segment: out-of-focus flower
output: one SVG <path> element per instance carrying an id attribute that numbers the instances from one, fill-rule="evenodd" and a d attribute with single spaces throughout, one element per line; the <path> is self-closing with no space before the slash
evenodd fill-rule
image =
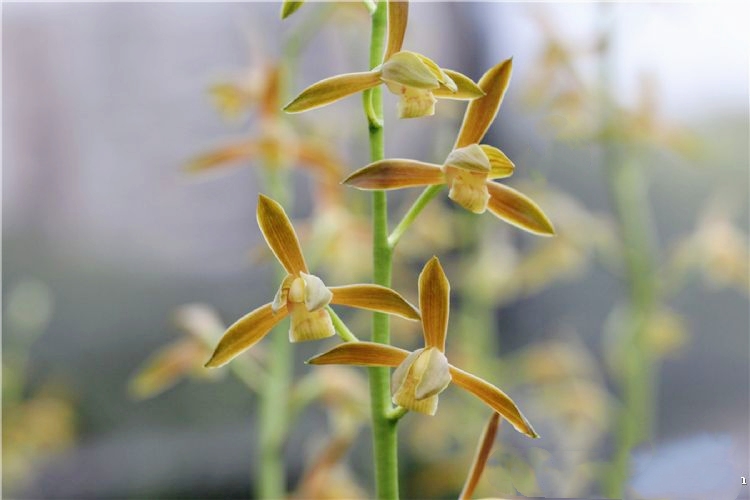
<path id="1" fill-rule="evenodd" d="M 323 106 L 355 93 L 372 88 L 384 83 L 392 93 L 399 96 L 398 111 L 399 118 L 409 118 L 434 115 L 436 98 L 470 100 L 482 96 L 483 92 L 473 81 L 461 73 L 441 68 L 433 61 L 423 55 L 401 49 L 406 28 L 408 15 L 408 3 L 388 1 L 388 40 L 382 64 L 370 71 L 366 72 L 344 74 L 325 79 L 310 86 L 285 106 L 284 110 L 290 113 L 301 112 Z"/>
<path id="2" fill-rule="evenodd" d="M 210 92 L 217 107 L 223 116 L 236 119 L 253 106 L 257 104 L 259 111 L 258 118 L 259 132 L 252 137 L 233 140 L 213 150 L 197 156 L 188 162 L 186 168 L 188 172 L 197 173 L 208 171 L 240 162 L 250 162 L 261 159 L 264 168 L 306 167 L 318 176 L 325 179 L 339 179 L 343 170 L 341 162 L 335 153 L 322 142 L 312 137 L 303 138 L 281 119 L 280 90 L 281 68 L 276 64 L 267 63 L 258 66 L 251 71 L 246 79 L 238 82 L 223 82 L 212 87 Z"/>
<path id="3" fill-rule="evenodd" d="M 330 304 L 337 304 L 389 313 L 415 320 L 420 318 L 417 310 L 393 290 L 378 285 L 362 284 L 334 287 L 326 287 L 321 279 L 309 273 L 295 231 L 281 205 L 264 195 L 260 195 L 257 212 L 258 224 L 268 245 L 288 274 L 284 279 L 272 302 L 255 309 L 231 325 L 222 338 L 206 366 L 217 367 L 225 364 L 233 358 L 259 341 L 279 322 L 288 315 L 292 317 L 288 336 L 291 342 L 296 342 L 326 338 L 335 334 L 330 314 L 326 308 Z"/>
<path id="4" fill-rule="evenodd" d="M 211 346 L 226 328 L 213 308 L 203 304 L 189 304 L 179 307 L 174 315 L 174 323 L 188 335 L 163 347 L 150 356 L 135 373 L 128 384 L 128 392 L 134 399 L 144 399 L 153 397 L 169 389 L 188 376 L 198 379 L 215 377 L 218 372 L 207 372 L 203 365 L 207 356 L 211 353 Z"/>
<path id="5" fill-rule="evenodd" d="M 732 287 L 746 294 L 750 293 L 750 253 L 748 249 L 747 236 L 735 227 L 725 209 L 714 205 L 705 210 L 694 232 L 679 243 L 673 253 L 670 267 L 671 279 L 678 279 L 692 270 L 700 271 L 708 283 L 715 288 Z"/>
<path id="6" fill-rule="evenodd" d="M 343 183 L 362 189 L 395 189 L 419 186 L 449 185 L 449 198 L 471 212 L 482 213 L 487 210 L 507 222 L 527 231 L 542 235 L 555 234 L 552 225 L 540 208 L 529 198 L 513 189 L 491 180 L 511 176 L 515 167 L 503 152 L 492 146 L 479 144 L 498 112 L 509 83 L 512 69 L 512 60 L 508 59 L 488 70 L 480 80 L 479 86 L 486 93 L 483 97 L 473 100 L 468 107 L 453 150 L 442 166 L 418 161 L 401 159 L 386 159 L 371 164 L 351 174 Z"/>
<path id="7" fill-rule="evenodd" d="M 392 376 L 393 403 L 408 409 L 432 415 L 437 411 L 438 396 L 452 381 L 462 388 L 472 393 L 504 417 L 519 431 L 531 437 L 539 437 L 512 400 L 499 389 L 482 379 L 449 364 L 444 353 L 449 311 L 449 299 L 450 285 L 437 258 L 433 257 L 425 266 L 419 278 L 419 299 L 425 347 L 412 352 L 391 346 L 368 342 L 355 342 L 342 344 L 307 361 L 313 365 L 344 364 L 366 366 L 382 366 L 397 367 Z"/>

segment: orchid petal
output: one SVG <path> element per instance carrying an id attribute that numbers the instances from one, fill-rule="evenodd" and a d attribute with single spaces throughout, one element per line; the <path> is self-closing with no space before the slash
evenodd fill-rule
<path id="1" fill-rule="evenodd" d="M 324 106 L 354 93 L 374 87 L 381 83 L 379 72 L 368 72 L 352 73 L 331 77 L 320 81 L 303 90 L 297 97 L 283 108 L 288 113 L 297 113 Z"/>
<path id="2" fill-rule="evenodd" d="M 487 186 L 490 197 L 488 204 L 488 208 L 493 214 L 511 224 L 530 232 L 541 235 L 555 235 L 554 227 L 538 205 L 525 195 L 507 186 L 492 182 L 487 182 Z"/>
<path id="3" fill-rule="evenodd" d="M 292 283 L 296 278 L 294 275 L 287 275 L 282 282 L 274 297 L 272 304 L 272 311 L 276 313 L 287 304 L 289 290 Z"/>
<path id="4" fill-rule="evenodd" d="M 159 350 L 149 358 L 128 385 L 128 390 L 132 397 L 139 399 L 146 399 L 157 395 L 178 383 L 180 379 L 189 374 L 196 366 L 200 366 L 201 358 L 205 356 L 206 347 L 196 338 L 185 338 Z"/>
<path id="5" fill-rule="evenodd" d="M 408 19 L 408 2 L 404 1 L 388 1 L 387 6 L 388 11 L 387 36 L 387 44 L 383 60 L 386 61 L 394 54 L 400 52 L 403 43 Z"/>
<path id="6" fill-rule="evenodd" d="M 396 189 L 410 187 L 442 184 L 446 182 L 440 166 L 412 160 L 400 159 L 391 160 L 382 160 L 371 164 L 356 171 L 343 181 L 343 183 L 361 189 L 371 190 L 376 189 Z"/>
<path id="7" fill-rule="evenodd" d="M 488 145 L 480 145 L 481 148 L 489 159 L 490 165 L 490 179 L 497 179 L 511 176 L 514 172 L 515 166 L 511 160 L 499 149 Z"/>
<path id="8" fill-rule="evenodd" d="M 419 277 L 419 300 L 426 347 L 435 347 L 441 352 L 445 352 L 445 339 L 447 331 L 449 312 L 450 285 L 437 257 L 433 257 L 425 266 Z"/>
<path id="9" fill-rule="evenodd" d="M 433 95 L 438 98 L 446 99 L 469 100 L 475 99 L 485 95 L 484 91 L 474 82 L 468 77 L 458 72 L 447 69 L 441 69 L 456 85 L 456 90 L 453 91 L 446 87 L 441 87 L 432 91 Z"/>
<path id="10" fill-rule="evenodd" d="M 367 284 L 352 285 L 328 288 L 334 294 L 331 303 L 354 307 L 398 315 L 406 319 L 417 320 L 421 317 L 415 307 L 408 302 L 398 293 L 388 288 L 379 285 Z"/>
<path id="11" fill-rule="evenodd" d="M 451 376 L 449 370 L 449 365 L 446 356 L 439 350 L 435 348 L 427 348 L 425 351 L 428 358 L 426 361 L 426 366 L 419 382 L 416 387 L 415 396 L 418 399 L 422 399 L 437 395 L 447 388 L 451 381 Z"/>
<path id="12" fill-rule="evenodd" d="M 512 69 L 512 59 L 508 59 L 488 70 L 479 81 L 478 85 L 485 95 L 472 101 L 467 108 L 455 147 L 459 148 L 474 143 L 479 143 L 483 138 L 498 112 L 510 80 Z"/>
<path id="13" fill-rule="evenodd" d="M 388 345 L 370 342 L 351 342 L 340 344 L 326 352 L 309 359 L 306 363 L 317 365 L 339 364 L 365 366 L 383 366 L 396 367 L 404 361 L 410 353 L 402 349 Z"/>
<path id="14" fill-rule="evenodd" d="M 485 426 L 465 484 L 459 496 L 459 500 L 470 500 L 485 468 L 494 444 L 500 421 L 500 416 L 497 412 L 493 412 L 489 420 Z"/>
<path id="15" fill-rule="evenodd" d="M 394 372 L 391 386 L 393 403 L 410 410 L 431 415 L 435 415 L 438 405 L 438 391 L 420 398 L 416 395 L 418 386 L 422 381 L 429 364 L 431 356 L 427 349 L 419 349 L 408 356 L 404 361 Z M 436 348 L 429 350 L 436 352 Z M 447 368 L 447 361 L 445 367 Z"/>
<path id="16" fill-rule="evenodd" d="M 420 60 L 432 73 L 438 81 L 440 85 L 440 88 L 444 88 L 452 92 L 456 92 L 458 90 L 456 84 L 447 73 L 432 60 L 424 55 L 418 53 L 414 53 Z"/>
<path id="17" fill-rule="evenodd" d="M 433 68 L 424 62 L 423 57 L 413 52 L 407 51 L 402 51 L 392 55 L 389 59 L 384 62 L 381 67 L 381 80 L 385 82 L 399 84 L 403 86 L 408 87 L 425 90 L 435 89 L 440 86 L 440 77 L 433 72 Z"/>
<path id="18" fill-rule="evenodd" d="M 257 222 L 269 247 L 287 272 L 295 276 L 300 272 L 308 272 L 296 233 L 289 219 L 281 205 L 267 196 L 260 194 L 257 210 Z"/>
<path id="19" fill-rule="evenodd" d="M 186 166 L 186 171 L 190 173 L 198 173 L 228 164 L 240 161 L 249 161 L 258 155 L 260 151 L 260 145 L 255 141 L 244 141 L 234 144 L 229 144 L 218 149 L 199 156 L 191 160 Z"/>
<path id="20" fill-rule="evenodd" d="M 291 317 L 289 332 L 289 339 L 292 343 L 322 339 L 335 335 L 335 330 L 329 312 L 325 309 L 308 310 L 305 304 L 289 301 L 287 308 Z"/>
<path id="21" fill-rule="evenodd" d="M 225 364 L 245 350 L 251 347 L 259 341 L 279 322 L 287 315 L 286 310 L 282 310 L 274 314 L 272 310 L 272 305 L 269 303 L 254 310 L 242 317 L 227 329 L 205 367 L 218 367 Z"/>
<path id="22" fill-rule="evenodd" d="M 304 281 L 305 285 L 304 299 L 305 305 L 308 311 L 312 311 L 323 308 L 331 302 L 332 293 L 325 285 L 321 279 L 316 276 L 300 272 L 301 279 Z"/>
<path id="23" fill-rule="evenodd" d="M 451 365 L 450 368 L 453 383 L 473 394 L 480 399 L 510 422 L 516 430 L 533 438 L 539 437 L 529 423 L 509 396 L 499 389 L 488 382 L 482 379 Z"/>
<path id="24" fill-rule="evenodd" d="M 450 166 L 474 172 L 479 172 L 489 174 L 491 167 L 490 161 L 483 148 L 476 144 L 471 144 L 461 148 L 455 149 L 449 154 L 445 161 L 444 166 L 446 167 Z"/>

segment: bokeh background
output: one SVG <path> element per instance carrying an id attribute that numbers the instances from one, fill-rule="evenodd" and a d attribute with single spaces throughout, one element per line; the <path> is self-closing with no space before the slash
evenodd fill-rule
<path id="1" fill-rule="evenodd" d="M 204 303 L 226 324 L 268 299 L 275 289 L 274 265 L 265 252 L 254 216 L 262 169 L 255 160 L 201 174 L 185 173 L 191 159 L 236 138 L 258 134 L 257 112 L 229 121 L 218 112 L 206 90 L 218 82 L 238 82 L 281 57 L 283 41 L 306 29 L 285 97 L 328 75 L 366 69 L 369 17 L 362 4 L 308 4 L 282 24 L 277 3 L 219 4 L 4 4 L 2 12 L 3 212 L 3 492 L 10 498 L 226 498 L 251 496 L 257 436 L 255 395 L 228 372 L 209 379 L 199 373 L 150 398 L 137 398 L 131 380 L 153 352 L 185 337 L 174 312 L 186 304 Z M 622 260 L 628 249 L 621 239 L 603 162 L 607 143 L 639 173 L 651 219 L 640 221 L 650 238 L 653 274 L 665 278 L 652 340 L 657 355 L 653 438 L 631 451 L 627 496 L 643 498 L 748 498 L 739 476 L 749 477 L 748 144 L 748 7 L 737 4 L 609 4 L 417 3 L 412 6 L 405 46 L 478 80 L 485 69 L 513 55 L 515 75 L 488 141 L 504 150 L 518 167 L 509 184 L 532 194 L 556 224 L 559 238 L 540 242 L 494 220 L 472 218 L 437 200 L 399 257 L 406 264 L 394 287 L 415 298 L 415 273 L 433 252 L 445 260 L 456 298 L 449 341 L 472 343 L 472 328 L 485 328 L 475 347 L 459 350 L 466 358 L 489 346 L 492 357 L 479 372 L 511 393 L 544 437 L 531 443 L 504 426 L 482 487 L 487 496 L 599 497 L 623 400 L 617 376 L 617 331 L 627 315 Z M 415 497 L 456 495 L 485 416 L 479 402 L 446 393 L 437 417 L 406 416 L 402 430 L 403 493 Z M 464 105 L 440 101 L 435 118 L 396 122 L 394 97 L 386 94 L 386 155 L 441 162 L 451 147 Z M 367 163 L 366 131 L 358 97 L 291 119 L 300 132 L 330 146 L 347 172 Z M 318 402 L 303 412 L 288 440 L 289 490 L 294 491 L 319 442 L 314 437 L 333 425 Z M 366 279 L 370 265 L 363 248 L 322 245 L 321 267 L 334 284 Z M 315 235 L 316 180 L 309 170 L 290 171 L 294 221 Z M 360 430 L 345 460 L 350 496 L 372 492 L 368 430 Z M 311 370 L 300 362 L 321 348 L 307 345 L 297 348 L 299 379 Z M 417 195 L 409 190 L 392 196 L 396 213 Z M 411 343 L 415 333 L 397 324 L 397 342 Z M 358 385 L 357 370 L 330 375 Z M 601 130 L 601 117 L 615 115 L 618 128 Z M 366 209 L 366 195 L 353 193 L 351 204 Z M 351 316 L 351 327 L 366 328 L 367 317 Z M 324 230 L 317 241 L 334 238 Z"/>

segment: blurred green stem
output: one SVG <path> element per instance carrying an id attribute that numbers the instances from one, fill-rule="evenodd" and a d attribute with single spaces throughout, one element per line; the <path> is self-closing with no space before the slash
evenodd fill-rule
<path id="1" fill-rule="evenodd" d="M 446 185 L 440 185 L 427 186 L 415 201 L 387 239 L 388 245 L 392 251 L 396 246 L 406 231 L 421 212 L 429 203 Z"/>
<path id="2" fill-rule="evenodd" d="M 652 218 L 647 195 L 647 184 L 639 165 L 625 149 L 610 141 L 603 143 L 603 164 L 608 183 L 609 194 L 619 226 L 622 243 L 625 272 L 625 285 L 627 289 L 630 314 L 630 320 L 623 331 L 626 336 L 622 343 L 624 348 L 619 351 L 621 372 L 620 377 L 622 403 L 615 430 L 615 457 L 604 483 L 604 494 L 610 497 L 621 498 L 629 475 L 629 463 L 633 448 L 652 437 L 655 406 L 655 366 L 645 341 L 645 326 L 654 308 L 657 297 L 652 249 Z M 600 81 L 602 89 L 603 130 L 613 133 L 621 126 L 617 121 L 617 110 L 608 97 L 612 88 L 614 58 L 612 52 L 613 29 L 609 24 L 613 18 L 611 4 L 600 4 L 600 17 L 605 24 L 602 28 L 605 40 L 600 69 Z"/>
<path id="3" fill-rule="evenodd" d="M 390 400 L 390 369 L 386 367 L 368 368 L 369 372 L 376 490 L 376 497 L 382 499 L 398 499 L 397 435 L 396 431 L 397 421 L 389 418 L 392 408 Z M 372 198 L 373 241 L 373 283 L 389 287 L 391 283 L 392 253 L 388 240 L 388 216 L 387 197 L 385 191 L 373 191 Z M 374 162 L 384 159 L 384 135 L 382 113 L 382 96 L 380 86 L 363 93 L 363 103 L 368 125 L 370 148 L 370 160 Z M 373 68 L 381 63 L 384 47 L 387 18 L 387 1 L 380 0 L 372 17 L 369 66 Z M 372 341 L 390 345 L 390 327 L 388 315 L 383 313 L 373 313 Z"/>

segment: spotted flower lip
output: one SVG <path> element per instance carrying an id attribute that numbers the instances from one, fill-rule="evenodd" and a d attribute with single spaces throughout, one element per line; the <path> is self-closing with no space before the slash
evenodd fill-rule
<path id="1" fill-rule="evenodd" d="M 365 366 L 379 366 L 396 367 L 392 377 L 392 391 L 394 402 L 409 409 L 432 415 L 436 412 L 438 395 L 452 382 L 477 397 L 506 419 L 520 432 L 534 438 L 538 436 L 511 398 L 489 382 L 449 364 L 445 356 L 445 341 L 448 323 L 450 286 L 437 257 L 433 257 L 425 266 L 419 278 L 419 300 L 425 347 L 411 352 L 393 346 L 369 342 L 354 342 L 341 344 L 326 352 L 310 359 L 308 363 L 318 365 L 341 364 Z"/>
<path id="2" fill-rule="evenodd" d="M 352 173 L 343 183 L 360 189 L 371 190 L 388 190 L 420 186 L 449 185 L 449 198 L 471 212 L 482 213 L 488 210 L 499 218 L 526 231 L 541 235 L 551 235 L 555 233 L 552 224 L 538 205 L 525 195 L 509 187 L 492 181 L 512 175 L 515 167 L 511 160 L 498 148 L 480 143 L 497 114 L 508 86 L 512 70 L 512 59 L 508 59 L 488 70 L 480 80 L 479 85 L 485 95 L 472 101 L 467 108 L 454 148 L 442 165 L 403 159 L 387 159 L 372 163 Z"/>
<path id="3" fill-rule="evenodd" d="M 484 92 L 468 77 L 455 71 L 441 68 L 432 60 L 423 55 L 401 49 L 407 24 L 408 12 L 408 2 L 398 2 L 388 1 L 388 39 L 382 64 L 370 71 L 339 75 L 322 80 L 305 89 L 283 109 L 289 113 L 297 113 L 321 107 L 355 93 L 385 84 L 391 92 L 399 97 L 398 114 L 399 118 L 410 118 L 433 115 L 437 98 L 469 100 L 483 96 Z"/>
<path id="4" fill-rule="evenodd" d="M 206 365 L 211 368 L 221 366 L 258 342 L 278 323 L 287 316 L 291 317 L 289 335 L 291 343 L 329 337 L 335 334 L 330 314 L 326 308 L 330 303 L 394 314 L 412 320 L 420 319 L 419 312 L 396 292 L 388 288 L 371 284 L 358 284 L 345 286 L 327 287 L 320 278 L 309 273 L 297 236 L 289 219 L 279 203 L 261 194 L 259 198 L 257 213 L 258 224 L 269 247 L 288 274 L 284 279 L 272 302 L 266 304 L 250 312 L 238 320 L 227 329 Z"/>

